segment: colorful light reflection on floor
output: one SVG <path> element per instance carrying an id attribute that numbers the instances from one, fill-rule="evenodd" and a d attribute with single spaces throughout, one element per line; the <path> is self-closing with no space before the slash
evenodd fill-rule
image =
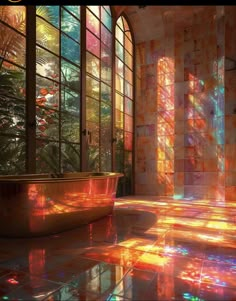
<path id="1" fill-rule="evenodd" d="M 236 300 L 236 239 L 235 234 L 236 226 L 235 222 L 236 210 L 235 204 L 231 203 L 218 204 L 211 201 L 197 200 L 174 200 L 170 198 L 160 199 L 153 197 L 136 197 L 117 198 L 113 214 L 86 226 L 49 237 L 30 239 L 0 239 L 0 299 L 5 300 L 105 300 L 109 301 L 128 300 L 190 300 L 195 301 L 220 300 Z"/>

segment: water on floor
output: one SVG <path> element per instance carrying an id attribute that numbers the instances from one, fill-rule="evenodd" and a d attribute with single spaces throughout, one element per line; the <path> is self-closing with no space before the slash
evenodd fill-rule
<path id="1" fill-rule="evenodd" d="M 236 300 L 236 204 L 227 202 L 221 203 L 199 200 L 185 200 L 161 199 L 154 197 L 136 197 L 117 198 L 113 214 L 88 225 L 69 231 L 51 236 L 31 239 L 0 239 L 0 299 L 5 300 L 78 300 L 97 301 L 160 300 L 164 301 L 179 300 L 205 301 L 210 300 Z"/>

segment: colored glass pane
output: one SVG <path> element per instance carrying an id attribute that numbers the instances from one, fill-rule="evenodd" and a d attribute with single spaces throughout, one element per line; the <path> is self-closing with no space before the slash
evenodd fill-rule
<path id="1" fill-rule="evenodd" d="M 26 19 L 25 21 L 26 14 L 26 10 L 25 6 L 2 6 L 4 5 L 0 6 L 0 20 L 1 20 L 8 24 L 8 25 L 25 34 L 26 28 Z"/>
<path id="2" fill-rule="evenodd" d="M 99 99 L 100 91 L 99 85 L 99 81 L 96 80 L 89 76 L 86 76 L 86 95 L 96 99 Z"/>
<path id="3" fill-rule="evenodd" d="M 115 82 L 115 86 L 116 90 L 122 93 L 124 92 L 124 81 L 122 77 L 121 77 L 117 74 L 116 73 Z"/>
<path id="4" fill-rule="evenodd" d="M 131 132 L 133 132 L 133 118 L 130 116 L 126 114 L 125 115 L 125 130 Z"/>
<path id="5" fill-rule="evenodd" d="M 1 57 L 19 65 L 24 66 L 25 66 L 25 56 L 26 42 L 25 37 L 18 33 L 13 30 L 7 26 L 3 25 L 5 24 L 0 23 L 0 38 L 1 42 L 0 49 L 0 55 Z"/>
<path id="6" fill-rule="evenodd" d="M 97 36 L 100 37 L 100 23 L 98 19 L 87 9 L 86 12 L 86 27 L 93 33 Z"/>
<path id="7" fill-rule="evenodd" d="M 72 38 L 78 42 L 80 42 L 80 22 L 72 15 L 66 11 L 67 10 L 62 9 L 61 16 L 61 30 Z"/>
<path id="8" fill-rule="evenodd" d="M 45 21 L 38 17 L 37 16 L 36 25 L 36 29 L 37 27 L 36 34 L 36 39 L 38 44 L 43 44 L 44 48 L 48 49 L 49 50 L 58 55 L 59 53 L 59 32 L 56 28 L 49 24 Z"/>
<path id="9" fill-rule="evenodd" d="M 125 78 L 132 86 L 133 82 L 133 73 L 126 65 L 125 67 Z"/>
<path id="10" fill-rule="evenodd" d="M 95 55 L 99 57 L 100 57 L 100 40 L 94 35 L 90 32 L 91 31 L 86 30 L 86 46 L 87 50 L 91 52 Z"/>
<path id="11" fill-rule="evenodd" d="M 61 60 L 61 82 L 66 85 L 71 89 L 79 91 L 80 89 L 80 68 L 62 59 Z"/>
<path id="12" fill-rule="evenodd" d="M 129 38 L 126 36 L 125 37 L 125 47 L 128 52 L 132 55 L 133 51 L 133 45 Z"/>
<path id="13" fill-rule="evenodd" d="M 126 97 L 125 100 L 125 113 L 131 116 L 133 115 L 133 103 L 130 99 Z"/>
<path id="14" fill-rule="evenodd" d="M 124 49 L 122 45 L 117 41 L 115 43 L 116 50 L 116 54 L 123 62 L 124 58 Z"/>
<path id="15" fill-rule="evenodd" d="M 130 98 L 134 97 L 133 96 L 133 86 L 131 85 L 126 81 L 124 81 L 125 86 L 124 84 L 125 90 L 125 95 L 129 97 Z"/>
<path id="16" fill-rule="evenodd" d="M 117 109 L 123 112 L 123 96 L 118 93 L 116 93 L 115 96 L 115 105 L 116 109 Z"/>
<path id="17" fill-rule="evenodd" d="M 80 94 L 64 86 L 61 86 L 61 109 L 62 111 L 75 112 L 77 113 L 80 112 Z"/>
<path id="18" fill-rule="evenodd" d="M 107 103 L 111 104 L 111 87 L 103 83 L 101 83 L 101 100 Z"/>
<path id="19" fill-rule="evenodd" d="M 50 52 L 45 50 L 40 47 L 36 47 L 36 57 L 37 55 L 36 64 L 36 70 L 37 74 L 40 74 L 41 76 L 50 78 L 57 81 L 59 80 L 59 58 L 55 55 Z"/>
<path id="20" fill-rule="evenodd" d="M 124 66 L 123 62 L 116 57 L 116 73 L 123 77 L 124 77 Z"/>
<path id="21" fill-rule="evenodd" d="M 59 28 L 59 6 L 53 5 L 54 6 L 49 6 L 45 5 L 47 6 L 37 6 L 36 10 L 36 14 L 42 18 L 46 20 L 53 25 L 58 28 Z"/>
<path id="22" fill-rule="evenodd" d="M 80 19 L 80 6 L 74 5 L 65 5 L 64 7 L 69 10 L 71 14 L 72 14 L 79 19 Z"/>
<path id="23" fill-rule="evenodd" d="M 107 28 L 102 25 L 101 26 L 101 35 L 102 41 L 107 47 L 111 48 L 112 40 L 112 36 L 111 32 L 106 29 Z"/>
<path id="24" fill-rule="evenodd" d="M 88 52 L 86 54 L 86 71 L 92 75 L 93 75 L 98 78 L 100 77 L 100 60 L 96 57 Z"/>
<path id="25" fill-rule="evenodd" d="M 124 34 L 121 29 L 117 26 L 116 27 L 115 31 L 116 35 L 116 39 L 123 45 L 124 43 Z"/>
<path id="26" fill-rule="evenodd" d="M 111 86 L 112 75 L 112 71 L 111 67 L 108 67 L 107 64 L 102 61 L 101 74 L 101 79 L 106 83 Z"/>
<path id="27" fill-rule="evenodd" d="M 116 113 L 116 127 L 122 129 L 123 129 L 123 112 L 120 112 L 122 111 L 116 109 L 115 111 Z"/>
<path id="28" fill-rule="evenodd" d="M 101 60 L 109 67 L 111 67 L 112 63 L 112 59 L 111 61 L 112 55 L 112 51 L 102 43 L 101 44 Z"/>
<path id="29" fill-rule="evenodd" d="M 104 25 L 111 31 L 112 29 L 112 21 L 111 17 L 107 11 L 102 7 L 101 8 L 101 20 Z"/>
<path id="30" fill-rule="evenodd" d="M 99 103 L 98 101 L 93 99 L 89 97 L 86 97 L 86 118 L 88 121 L 95 122 L 99 123 Z"/>
<path id="31" fill-rule="evenodd" d="M 44 107 L 48 107 L 54 109 L 58 109 L 59 107 L 59 88 L 58 83 L 39 76 L 37 76 L 36 79 L 36 104 L 39 106 Z M 47 111 L 45 111 L 45 114 L 47 114 Z"/>
<path id="32" fill-rule="evenodd" d="M 65 58 L 69 60 L 78 65 L 80 65 L 80 45 L 76 42 L 70 38 L 63 34 L 61 36 L 61 55 Z"/>
<path id="33" fill-rule="evenodd" d="M 86 7 L 90 9 L 89 10 L 93 12 L 99 19 L 100 17 L 100 6 L 90 5 L 92 6 L 88 6 Z"/>

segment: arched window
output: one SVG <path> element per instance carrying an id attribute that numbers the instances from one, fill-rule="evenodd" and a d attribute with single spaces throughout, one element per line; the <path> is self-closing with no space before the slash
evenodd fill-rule
<path id="1" fill-rule="evenodd" d="M 132 170 L 133 150 L 133 45 L 130 29 L 126 20 L 123 16 L 119 18 L 114 28 L 111 10 L 109 6 L 96 6 L 57 5 L 53 6 L 0 6 L 0 135 L 1 143 L 0 174 L 40 173 L 49 172 L 92 171 L 110 171 L 115 170 L 126 173 L 126 183 L 130 182 Z"/>
<path id="2" fill-rule="evenodd" d="M 133 42 L 130 28 L 124 16 L 121 16 L 117 21 L 115 31 L 115 108 L 115 114 L 116 120 L 115 124 L 117 145 L 116 150 L 116 170 L 125 173 L 125 184 L 123 188 L 123 193 L 127 193 L 131 192 L 132 182 L 131 184 L 133 168 L 132 166 L 133 158 L 133 100 L 134 102 L 133 93 L 134 88 L 133 85 L 133 68 Z"/>

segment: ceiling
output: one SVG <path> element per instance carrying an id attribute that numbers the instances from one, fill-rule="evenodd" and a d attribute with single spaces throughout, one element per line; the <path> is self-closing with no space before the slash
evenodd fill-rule
<path id="1" fill-rule="evenodd" d="M 174 24 L 175 28 L 179 26 L 186 26 L 190 25 L 192 21 L 193 15 L 201 11 L 216 11 L 216 6 L 157 6 L 159 5 L 151 6 L 144 6 L 142 7 L 138 6 L 131 5 L 127 6 L 113 6 L 117 17 L 124 12 L 127 16 L 133 29 L 135 41 L 135 43 L 139 43 L 145 41 L 153 39 L 158 39 L 165 35 L 166 25 L 170 20 L 174 20 Z"/>

